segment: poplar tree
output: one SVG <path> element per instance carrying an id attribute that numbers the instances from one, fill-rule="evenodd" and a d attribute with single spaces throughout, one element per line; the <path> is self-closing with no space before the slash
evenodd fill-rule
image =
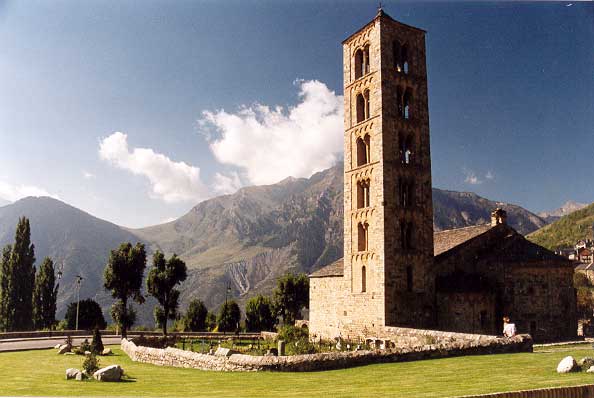
<path id="1" fill-rule="evenodd" d="M 155 317 L 157 324 L 161 326 L 163 330 L 163 335 L 167 336 L 167 322 L 169 319 L 174 320 L 176 316 L 179 303 L 179 290 L 175 289 L 175 286 L 184 281 L 187 277 L 187 268 L 185 262 L 178 258 L 175 254 L 167 261 L 163 254 L 157 250 L 153 256 L 153 266 L 148 273 L 147 284 L 148 292 L 157 299 L 160 305 L 155 308 Z"/>
<path id="2" fill-rule="evenodd" d="M 52 260 L 47 256 L 40 267 L 35 279 L 35 287 L 33 293 L 33 321 L 36 329 L 52 328 L 55 323 L 56 304 L 58 287 L 55 283 L 54 265 Z"/>
<path id="3" fill-rule="evenodd" d="M 35 271 L 34 264 L 35 260 L 34 251 L 34 246 L 31 242 L 30 237 L 30 225 L 29 220 L 25 217 L 21 217 L 18 222 L 15 235 L 15 241 L 10 254 L 9 266 L 8 291 L 7 299 L 4 304 L 7 309 L 7 316 L 5 319 L 5 330 L 12 331 L 31 330 L 33 326 L 32 296 L 35 278 Z"/>
<path id="4" fill-rule="evenodd" d="M 10 271 L 10 258 L 12 250 L 12 245 L 8 245 L 3 248 L 0 260 L 0 331 L 7 331 L 7 321 L 11 315 L 9 313 L 10 309 L 9 305 L 10 281 L 11 272 Z"/>
<path id="5" fill-rule="evenodd" d="M 131 305 L 129 307 L 127 302 L 131 299 L 142 305 L 144 298 L 141 292 L 143 277 L 146 266 L 146 254 L 144 244 L 138 243 L 134 246 L 129 243 L 122 243 L 117 250 L 112 250 L 104 272 L 104 288 L 110 291 L 113 298 L 117 300 L 112 307 L 111 313 L 113 318 L 120 325 L 122 332 L 122 337 L 126 337 L 128 328 L 134 323 L 135 315 Z"/>

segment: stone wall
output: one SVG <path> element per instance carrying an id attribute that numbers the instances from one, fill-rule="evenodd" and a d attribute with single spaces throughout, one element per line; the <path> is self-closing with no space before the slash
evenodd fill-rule
<path id="1" fill-rule="evenodd" d="M 134 361 L 164 366 L 169 366 L 214 371 L 285 371 L 289 372 L 318 371 L 346 368 L 371 364 L 409 361 L 467 355 L 475 355 L 532 351 L 532 341 L 529 335 L 519 335 L 509 339 L 498 338 L 471 340 L 458 340 L 438 344 L 422 345 L 380 350 L 364 351 L 334 352 L 304 355 L 286 356 L 254 356 L 239 354 L 234 354 L 228 357 L 196 353 L 173 348 L 160 349 L 138 346 L 131 341 L 122 338 L 121 348 Z"/>

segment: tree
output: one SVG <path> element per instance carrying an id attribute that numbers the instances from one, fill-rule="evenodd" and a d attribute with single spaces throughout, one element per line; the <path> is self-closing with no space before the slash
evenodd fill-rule
<path id="1" fill-rule="evenodd" d="M 246 305 L 246 328 L 249 332 L 272 331 L 277 321 L 276 315 L 274 313 L 272 304 L 270 299 L 262 295 L 257 295 L 249 300 Z"/>
<path id="2" fill-rule="evenodd" d="M 296 319 L 300 317 L 302 308 L 307 308 L 309 304 L 309 280 L 305 274 L 300 274 L 296 276 L 290 273 L 278 280 L 277 288 L 274 290 L 273 297 L 275 311 L 278 316 L 282 316 L 284 325 L 293 325 Z"/>
<path id="3" fill-rule="evenodd" d="M 217 319 L 216 314 L 215 314 L 212 312 L 208 312 L 206 316 L 206 320 L 205 321 L 206 325 L 206 329 L 209 331 L 213 331 L 217 326 Z"/>
<path id="4" fill-rule="evenodd" d="M 127 305 L 130 298 L 140 304 L 144 303 L 144 298 L 141 293 L 143 277 L 146 266 L 146 254 L 144 244 L 138 243 L 134 246 L 129 243 L 122 243 L 117 250 L 112 250 L 104 272 L 104 287 L 111 292 L 112 297 L 116 299 L 111 311 L 113 319 L 118 323 L 121 328 L 123 337 L 127 337 L 127 329 L 132 326 L 135 320 L 135 314 L 129 313 L 132 307 Z"/>
<path id="5" fill-rule="evenodd" d="M 58 287 L 55 282 L 54 265 L 50 258 L 46 257 L 40 267 L 35 279 L 35 285 L 33 293 L 33 316 L 34 328 L 39 329 L 52 328 L 56 322 L 55 318 Z"/>
<path id="6" fill-rule="evenodd" d="M 90 351 L 93 353 L 97 355 L 101 355 L 104 349 L 104 344 L 103 346 L 101 334 L 99 328 L 95 328 L 94 331 L 91 344 L 90 345 Z"/>
<path id="7" fill-rule="evenodd" d="M 163 335 L 167 336 L 167 321 L 175 319 L 179 303 L 179 296 L 180 292 L 174 287 L 187 279 L 187 268 L 185 263 L 174 254 L 169 260 L 165 260 L 164 254 L 157 250 L 153 256 L 153 267 L 150 269 L 147 280 L 147 285 L 149 294 L 156 298 L 161 307 L 155 307 L 155 318 L 157 322 L 163 329 Z"/>
<path id="8" fill-rule="evenodd" d="M 7 321 L 10 316 L 11 307 L 9 307 L 10 293 L 10 260 L 12 249 L 12 245 L 8 245 L 3 248 L 0 260 L 0 331 L 6 331 L 8 328 Z"/>
<path id="9" fill-rule="evenodd" d="M 34 255 L 34 247 L 30 239 L 30 223 L 26 217 L 21 217 L 18 222 L 15 235 L 15 241 L 11 248 L 3 250 L 2 263 L 2 296 L 3 330 L 10 331 L 32 330 L 33 326 L 32 296 L 35 278 Z"/>
<path id="10" fill-rule="evenodd" d="M 97 302 L 89 298 L 80 301 L 79 306 L 79 329 L 84 330 L 92 330 L 96 328 L 105 329 L 107 325 L 100 306 Z M 77 302 L 71 302 L 67 308 L 65 318 L 68 330 L 74 330 L 76 325 Z"/>
<path id="11" fill-rule="evenodd" d="M 220 310 L 217 320 L 217 323 L 219 332 L 230 332 L 235 331 L 239 329 L 240 313 L 240 309 L 238 305 L 235 301 L 229 301 L 224 303 Z"/>
<path id="12" fill-rule="evenodd" d="M 188 309 L 184 318 L 184 324 L 186 331 L 198 332 L 199 331 L 205 331 L 207 328 L 207 319 L 208 311 L 202 300 L 195 299 L 190 301 Z"/>

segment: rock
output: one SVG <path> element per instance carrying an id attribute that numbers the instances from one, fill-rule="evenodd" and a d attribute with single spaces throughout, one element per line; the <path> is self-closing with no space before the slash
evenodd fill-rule
<path id="1" fill-rule="evenodd" d="M 578 363 L 578 365 L 583 369 L 588 369 L 593 366 L 594 366 L 594 358 L 590 357 L 585 357 L 579 360 Z"/>
<path id="2" fill-rule="evenodd" d="M 85 350 L 84 355 L 88 357 L 89 356 L 91 355 L 91 351 L 86 351 Z"/>
<path id="3" fill-rule="evenodd" d="M 66 370 L 66 380 L 74 379 L 76 378 L 78 374 L 82 374 L 80 370 L 75 368 L 70 368 Z"/>
<path id="4" fill-rule="evenodd" d="M 80 372 L 76 374 L 75 379 L 78 381 L 82 381 L 84 378 L 84 374 L 81 372 Z"/>
<path id="5" fill-rule="evenodd" d="M 63 345 L 59 343 L 54 346 L 55 349 L 58 349 Z"/>
<path id="6" fill-rule="evenodd" d="M 70 352 L 65 352 L 64 355 L 77 355 L 75 353 L 68 351 Z"/>
<path id="7" fill-rule="evenodd" d="M 112 350 L 109 348 L 104 348 L 104 350 L 103 350 L 101 355 L 107 356 L 105 355 L 110 355 L 112 354 Z"/>
<path id="8" fill-rule="evenodd" d="M 59 347 L 58 352 L 59 355 L 64 354 L 70 352 L 71 348 L 69 345 L 64 344 Z"/>
<path id="9" fill-rule="evenodd" d="M 567 356 L 560 361 L 557 367 L 557 372 L 560 373 L 568 373 L 573 371 L 577 371 L 579 368 L 577 363 L 573 357 L 571 356 Z"/>
<path id="10" fill-rule="evenodd" d="M 229 357 L 234 354 L 236 354 L 239 352 L 226 348 L 220 347 L 215 351 L 214 355 L 216 356 L 220 356 Z"/>
<path id="11" fill-rule="evenodd" d="M 594 366 L 592 366 L 585 372 L 590 373 L 594 373 Z"/>
<path id="12" fill-rule="evenodd" d="M 118 365 L 113 365 L 97 370 L 93 375 L 94 378 L 99 381 L 112 382 L 116 382 L 120 381 L 123 374 L 123 369 Z"/>

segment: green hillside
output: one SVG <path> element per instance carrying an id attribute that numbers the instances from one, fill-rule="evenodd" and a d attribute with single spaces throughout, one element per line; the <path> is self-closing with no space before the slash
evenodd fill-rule
<path id="1" fill-rule="evenodd" d="M 563 217 L 557 221 L 542 228 L 528 235 L 527 238 L 533 242 L 549 249 L 554 249 L 561 246 L 573 246 L 578 240 L 587 238 L 592 239 L 592 227 L 594 224 L 594 202 L 588 206 Z"/>

